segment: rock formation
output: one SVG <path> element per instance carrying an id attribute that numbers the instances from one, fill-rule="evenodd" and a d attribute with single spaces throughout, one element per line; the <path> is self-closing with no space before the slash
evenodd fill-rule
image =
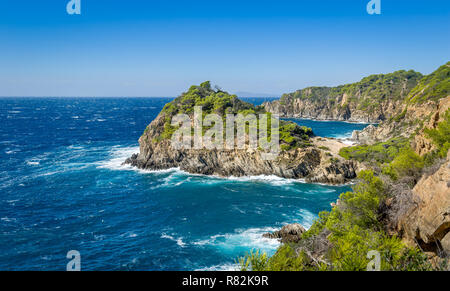
<path id="1" fill-rule="evenodd" d="M 301 239 L 301 235 L 306 231 L 304 227 L 301 225 L 297 223 L 283 226 L 281 230 L 270 233 L 264 234 L 263 237 L 275 239 L 279 239 L 282 243 L 298 243 Z"/>
<path id="2" fill-rule="evenodd" d="M 227 150 L 213 149 L 209 150 L 203 149 L 174 149 L 170 140 L 158 140 L 154 138 L 159 136 L 164 127 L 165 117 L 163 112 L 152 122 L 148 129 L 139 140 L 140 146 L 140 153 L 129 158 L 126 163 L 142 169 L 159 170 L 173 168 L 179 168 L 184 171 L 196 174 L 215 175 L 225 177 L 233 176 L 238 177 L 244 176 L 273 175 L 285 178 L 298 179 L 304 179 L 309 182 L 333 184 L 344 184 L 356 177 L 357 164 L 352 161 L 347 161 L 339 157 L 330 157 L 331 154 L 312 145 L 304 148 L 298 147 L 283 151 L 273 160 L 264 160 L 260 151 L 249 149 L 239 149 Z"/>
<path id="3" fill-rule="evenodd" d="M 376 123 L 387 120 L 402 111 L 405 107 L 404 100 L 411 90 L 415 87 L 422 76 L 421 74 L 413 71 L 399 71 L 391 74 L 372 75 L 363 79 L 359 82 L 336 87 L 311 87 L 300 90 L 293 93 L 283 95 L 281 99 L 276 101 L 263 103 L 267 111 L 278 114 L 283 117 L 303 118 L 310 119 Z"/>
<path id="4" fill-rule="evenodd" d="M 408 242 L 412 244 L 418 243 L 424 251 L 432 251 L 438 255 L 443 253 L 450 254 L 450 154 L 445 163 L 434 173 L 429 176 L 425 176 L 417 183 L 413 189 L 413 193 L 417 196 L 417 203 L 402 217 L 399 223 L 399 231 Z"/>

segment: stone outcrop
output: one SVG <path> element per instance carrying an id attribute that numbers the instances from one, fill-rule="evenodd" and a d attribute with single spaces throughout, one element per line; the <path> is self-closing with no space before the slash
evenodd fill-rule
<path id="1" fill-rule="evenodd" d="M 274 160 L 264 160 L 262 151 L 249 149 L 236 149 L 230 150 L 222 149 L 174 149 L 171 144 L 171 140 L 157 141 L 153 138 L 160 133 L 166 119 L 161 113 L 151 124 L 149 128 L 139 140 L 140 146 L 140 153 L 129 158 L 126 163 L 141 169 L 158 170 L 173 168 L 179 168 L 184 171 L 195 174 L 214 175 L 224 177 L 233 177 L 268 175 L 274 175 L 285 178 L 298 179 L 303 179 L 308 182 L 332 184 L 342 184 L 348 182 L 356 177 L 357 164 L 353 161 L 347 161 L 339 157 L 330 157 L 330 153 L 313 146 L 282 151 Z"/>
<path id="2" fill-rule="evenodd" d="M 447 97 L 440 100 L 439 104 L 433 113 L 430 119 L 424 128 L 436 129 L 439 123 L 443 121 L 444 115 L 446 111 L 450 108 L 450 96 Z M 423 155 L 435 149 L 435 147 L 431 140 L 427 137 L 423 128 L 416 136 L 415 134 L 412 144 L 413 149 L 415 150 L 418 155 Z"/>
<path id="3" fill-rule="evenodd" d="M 317 100 L 290 99 L 284 105 L 282 101 L 278 100 L 271 102 L 267 102 L 263 104 L 266 110 L 282 117 L 323 120 L 330 120 L 354 122 L 378 123 L 394 115 L 402 110 L 403 106 L 401 101 L 386 101 L 380 104 L 378 108 L 369 112 L 368 110 L 358 109 L 358 103 L 348 103 L 344 106 L 336 106 L 336 102 L 340 104 L 345 101 L 346 95 L 344 94 L 336 99 L 338 100 L 332 102 L 328 101 L 321 102 Z"/>
<path id="4" fill-rule="evenodd" d="M 450 108 L 450 96 L 448 96 L 439 100 L 439 102 L 433 101 L 429 101 L 422 104 L 413 104 L 408 106 L 400 113 L 395 117 L 389 120 L 380 123 L 377 127 L 373 126 L 369 126 L 360 131 L 353 131 L 352 140 L 361 143 L 365 143 L 369 144 L 377 142 L 384 142 L 395 137 L 405 137 L 407 138 L 414 135 L 414 141 L 412 145 L 416 152 L 422 155 L 433 149 L 431 141 L 427 139 L 422 128 L 435 128 L 442 119 L 444 112 Z M 418 131 L 420 132 L 416 135 L 414 134 Z"/>
<path id="5" fill-rule="evenodd" d="M 301 239 L 301 235 L 306 231 L 304 227 L 301 225 L 297 223 L 293 224 L 291 224 L 283 226 L 280 231 L 276 231 L 272 233 L 267 233 L 262 236 L 268 238 L 276 239 L 280 240 L 283 243 L 298 243 Z"/>
<path id="6" fill-rule="evenodd" d="M 403 236 L 405 240 L 413 245 L 417 243 L 426 251 L 432 251 L 439 255 L 445 254 L 450 254 L 450 151 L 447 159 L 436 172 L 431 175 L 423 177 L 413 188 L 413 192 L 416 197 L 418 202 L 400 219 L 399 226 L 399 231 Z"/>

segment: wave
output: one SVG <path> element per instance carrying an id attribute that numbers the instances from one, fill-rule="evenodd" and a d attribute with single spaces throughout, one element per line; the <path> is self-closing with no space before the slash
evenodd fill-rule
<path id="1" fill-rule="evenodd" d="M 125 147 L 119 148 L 118 146 L 114 146 L 110 151 L 110 159 L 95 163 L 99 166 L 96 167 L 100 169 L 121 170 L 133 170 L 134 168 L 129 165 L 125 165 L 123 164 L 126 159 L 139 152 L 139 147 Z"/>
<path id="2" fill-rule="evenodd" d="M 259 182 L 266 183 L 277 186 L 292 184 L 297 183 L 306 183 L 304 179 L 297 179 L 283 178 L 278 176 L 272 175 L 260 175 L 258 176 L 250 176 L 236 177 L 232 176 L 227 178 L 218 177 L 220 178 L 225 179 L 232 181 L 247 182 L 251 181 L 254 182 Z"/>
<path id="3" fill-rule="evenodd" d="M 298 213 L 301 218 L 300 222 L 299 222 L 305 229 L 309 229 L 312 225 L 317 216 L 311 212 L 305 209 L 300 209 L 298 212 Z"/>
<path id="4" fill-rule="evenodd" d="M 123 164 L 126 159 L 139 152 L 139 146 L 127 147 L 113 146 L 110 150 L 110 158 L 106 160 L 95 163 L 99 169 L 120 170 L 134 171 L 143 174 L 166 174 L 170 173 L 171 175 L 162 179 L 162 184 L 156 186 L 151 189 L 178 186 L 186 182 L 199 182 L 190 179 L 197 177 L 202 178 L 200 183 L 204 185 L 213 185 L 218 183 L 235 182 L 248 182 L 265 183 L 274 186 L 285 186 L 299 184 L 309 184 L 327 186 L 331 186 L 324 183 L 309 183 L 304 179 L 299 179 L 285 178 L 274 175 L 269 175 L 247 176 L 237 177 L 235 176 L 225 177 L 214 175 L 195 174 L 184 171 L 179 168 L 171 168 L 159 170 L 140 169 L 127 164 Z M 346 183 L 338 186 L 349 185 L 353 183 Z"/>
<path id="5" fill-rule="evenodd" d="M 240 269 L 238 265 L 236 264 L 229 263 L 225 263 L 225 264 L 211 266 L 198 269 L 193 270 L 195 271 L 239 271 Z"/>
<path id="6" fill-rule="evenodd" d="M 161 238 L 163 238 L 171 240 L 177 243 L 177 245 L 181 247 L 185 247 L 186 244 L 184 243 L 182 239 L 183 239 L 182 237 L 176 238 L 170 235 L 168 235 L 164 233 L 161 236 Z"/>
<path id="7" fill-rule="evenodd" d="M 266 227 L 262 228 L 238 229 L 231 233 L 214 235 L 204 240 L 200 240 L 193 242 L 194 245 L 201 246 L 208 246 L 218 248 L 225 253 L 234 253 L 238 250 L 247 251 L 254 249 L 261 250 L 270 254 L 274 253 L 281 243 L 277 240 L 263 237 L 263 234 L 275 231 L 279 229 L 272 227 Z"/>

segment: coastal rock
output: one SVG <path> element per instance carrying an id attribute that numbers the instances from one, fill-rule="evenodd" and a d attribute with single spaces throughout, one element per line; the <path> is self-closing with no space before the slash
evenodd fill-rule
<path id="1" fill-rule="evenodd" d="M 321 147 L 315 144 L 312 130 L 305 127 L 301 127 L 292 122 L 280 121 L 281 125 L 280 151 L 269 160 L 262 149 L 252 147 L 246 142 L 242 148 L 212 147 L 206 149 L 201 136 L 197 148 L 173 146 L 171 138 L 175 130 L 171 125 L 171 121 L 176 114 L 183 113 L 192 120 L 195 115 L 194 108 L 203 107 L 207 112 L 218 114 L 223 116 L 227 113 L 237 114 L 252 112 L 260 114 L 267 113 L 264 109 L 242 101 L 237 98 L 221 90 L 217 91 L 212 89 L 209 82 L 205 82 L 198 86 L 191 86 L 189 90 L 165 106 L 163 110 L 147 128 L 139 140 L 140 152 L 127 159 L 125 163 L 142 169 L 153 170 L 161 170 L 175 168 L 195 174 L 213 175 L 223 177 L 235 177 L 269 175 L 292 179 L 300 179 L 310 182 L 333 184 L 342 184 L 348 182 L 356 177 L 357 164 L 353 161 L 348 161 L 328 151 L 327 147 Z M 193 136 L 186 136 L 192 143 Z M 333 148 L 340 147 L 335 144 Z"/>
<path id="2" fill-rule="evenodd" d="M 290 224 L 282 227 L 281 230 L 273 232 L 274 233 L 267 233 L 262 236 L 264 237 L 274 239 L 278 239 L 283 243 L 298 243 L 301 239 L 301 235 L 306 231 L 304 227 L 301 225 L 297 223 L 293 224 Z"/>
<path id="3" fill-rule="evenodd" d="M 377 129 L 376 128 L 374 125 L 369 125 L 362 131 L 354 130 L 352 134 L 351 140 L 356 142 L 363 143 L 368 143 L 374 138 L 372 138 Z"/>
<path id="4" fill-rule="evenodd" d="M 153 142 L 151 133 L 142 135 L 140 142 L 140 153 L 127 159 L 126 163 L 142 169 L 155 170 L 178 168 L 183 171 L 195 174 L 213 175 L 223 177 L 235 177 L 269 175 L 275 175 L 283 178 L 296 179 L 303 179 L 308 182 L 332 184 L 345 184 L 356 177 L 357 163 L 353 161 L 348 161 L 341 158 L 332 158 L 324 151 L 315 147 L 303 148 L 297 148 L 282 152 L 273 160 L 265 160 L 260 151 L 240 149 L 228 150 L 213 149 L 209 150 L 183 149 L 174 149 L 169 140 Z"/>
<path id="5" fill-rule="evenodd" d="M 384 120 L 394 114 L 401 109 L 401 102 L 385 102 L 376 110 L 369 112 L 365 110 L 358 109 L 358 104 L 349 103 L 344 106 L 336 106 L 336 102 L 342 103 L 348 97 L 344 94 L 335 101 L 330 102 L 330 100 L 322 102 L 314 100 L 291 99 L 285 103 L 279 100 L 264 103 L 263 105 L 267 111 L 278 115 L 282 117 L 322 120 L 330 120 L 356 122 L 377 123 Z"/>
<path id="6" fill-rule="evenodd" d="M 438 101 L 429 101 L 422 104 L 414 104 L 407 107 L 405 106 L 403 110 L 394 117 L 381 123 L 376 127 L 369 126 L 360 131 L 355 131 L 353 134 L 352 139 L 360 143 L 371 144 L 378 142 L 384 142 L 392 138 L 399 137 L 403 137 L 407 138 L 414 136 L 412 144 L 413 149 L 418 153 L 422 155 L 432 150 L 433 146 L 430 140 L 426 138 L 423 129 L 424 127 L 435 128 L 446 110 L 450 107 L 450 95 L 445 98 L 443 98 Z"/>
<path id="7" fill-rule="evenodd" d="M 443 252 L 450 254 L 450 186 L 450 150 L 446 162 L 432 175 L 423 177 L 416 185 L 413 189 L 413 193 L 417 196 L 419 202 L 414 205 L 400 220 L 399 225 L 399 232 L 403 234 L 403 238 L 412 245 L 418 243 L 424 250 L 434 252 L 439 255 Z"/>
<path id="8" fill-rule="evenodd" d="M 436 149 L 433 143 L 426 135 L 424 129 L 421 129 L 419 133 L 415 135 L 412 143 L 412 147 L 416 152 L 418 154 L 422 156 Z M 443 121 L 444 115 L 446 111 L 450 108 L 450 95 L 446 98 L 441 99 L 437 107 L 433 113 L 429 121 L 425 126 L 425 128 L 432 129 L 436 129 L 439 123 Z"/>

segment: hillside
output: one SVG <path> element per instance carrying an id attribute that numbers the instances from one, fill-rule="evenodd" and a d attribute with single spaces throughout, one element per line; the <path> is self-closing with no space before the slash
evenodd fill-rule
<path id="1" fill-rule="evenodd" d="M 362 79 L 360 82 L 334 87 L 310 87 L 291 93 L 283 95 L 280 100 L 266 103 L 264 105 L 267 111 L 279 114 L 285 117 L 291 117 L 317 119 L 324 120 L 335 120 L 359 122 L 379 122 L 390 118 L 402 110 L 404 100 L 417 85 L 424 75 L 411 70 L 409 71 L 398 71 L 393 73 L 387 74 L 372 75 Z"/>
<path id="2" fill-rule="evenodd" d="M 283 244 L 274 256 L 269 258 L 258 252 L 253 252 L 240 260 L 241 268 L 245 270 L 366 270 L 371 260 L 367 255 L 371 251 L 376 251 L 380 254 L 381 270 L 449 270 L 450 242 L 450 108 L 450 63 L 447 63 L 431 74 L 422 78 L 409 92 L 390 100 L 398 103 L 402 109 L 376 127 L 369 127 L 362 131 L 355 133 L 355 138 L 362 144 L 341 149 L 339 153 L 345 160 L 359 162 L 360 167 L 366 169 L 358 173 L 359 182 L 353 187 L 353 191 L 342 194 L 330 212 L 322 212 L 310 229 L 290 239 L 296 243 Z M 321 98 L 322 102 L 328 103 L 328 98 Z"/>
<path id="3" fill-rule="evenodd" d="M 235 96 L 218 89 L 212 89 L 209 81 L 198 86 L 194 86 L 174 100 L 166 105 L 158 116 L 147 128 L 139 140 L 140 146 L 140 153 L 130 158 L 125 162 L 142 169 L 157 170 L 177 168 L 190 173 L 221 176 L 226 177 L 233 176 L 237 177 L 244 176 L 274 175 L 286 178 L 303 179 L 307 181 L 334 184 L 340 184 L 345 183 L 356 177 L 356 164 L 352 161 L 348 161 L 316 145 L 313 139 L 312 129 L 299 126 L 292 122 L 280 121 L 279 131 L 280 151 L 274 159 L 268 160 L 264 158 L 265 152 L 259 148 L 249 148 L 248 141 L 244 148 L 216 148 L 208 149 L 204 147 L 200 149 L 188 148 L 179 149 L 174 147 L 171 139 L 177 128 L 171 125 L 174 116 L 180 113 L 188 115 L 192 120 L 195 106 L 202 106 L 204 116 L 209 113 L 219 114 L 226 124 L 225 114 L 268 114 L 262 106 L 256 107 L 240 100 Z M 193 135 L 191 131 L 191 145 L 192 143 Z M 247 135 L 251 128 L 247 127 Z"/>

